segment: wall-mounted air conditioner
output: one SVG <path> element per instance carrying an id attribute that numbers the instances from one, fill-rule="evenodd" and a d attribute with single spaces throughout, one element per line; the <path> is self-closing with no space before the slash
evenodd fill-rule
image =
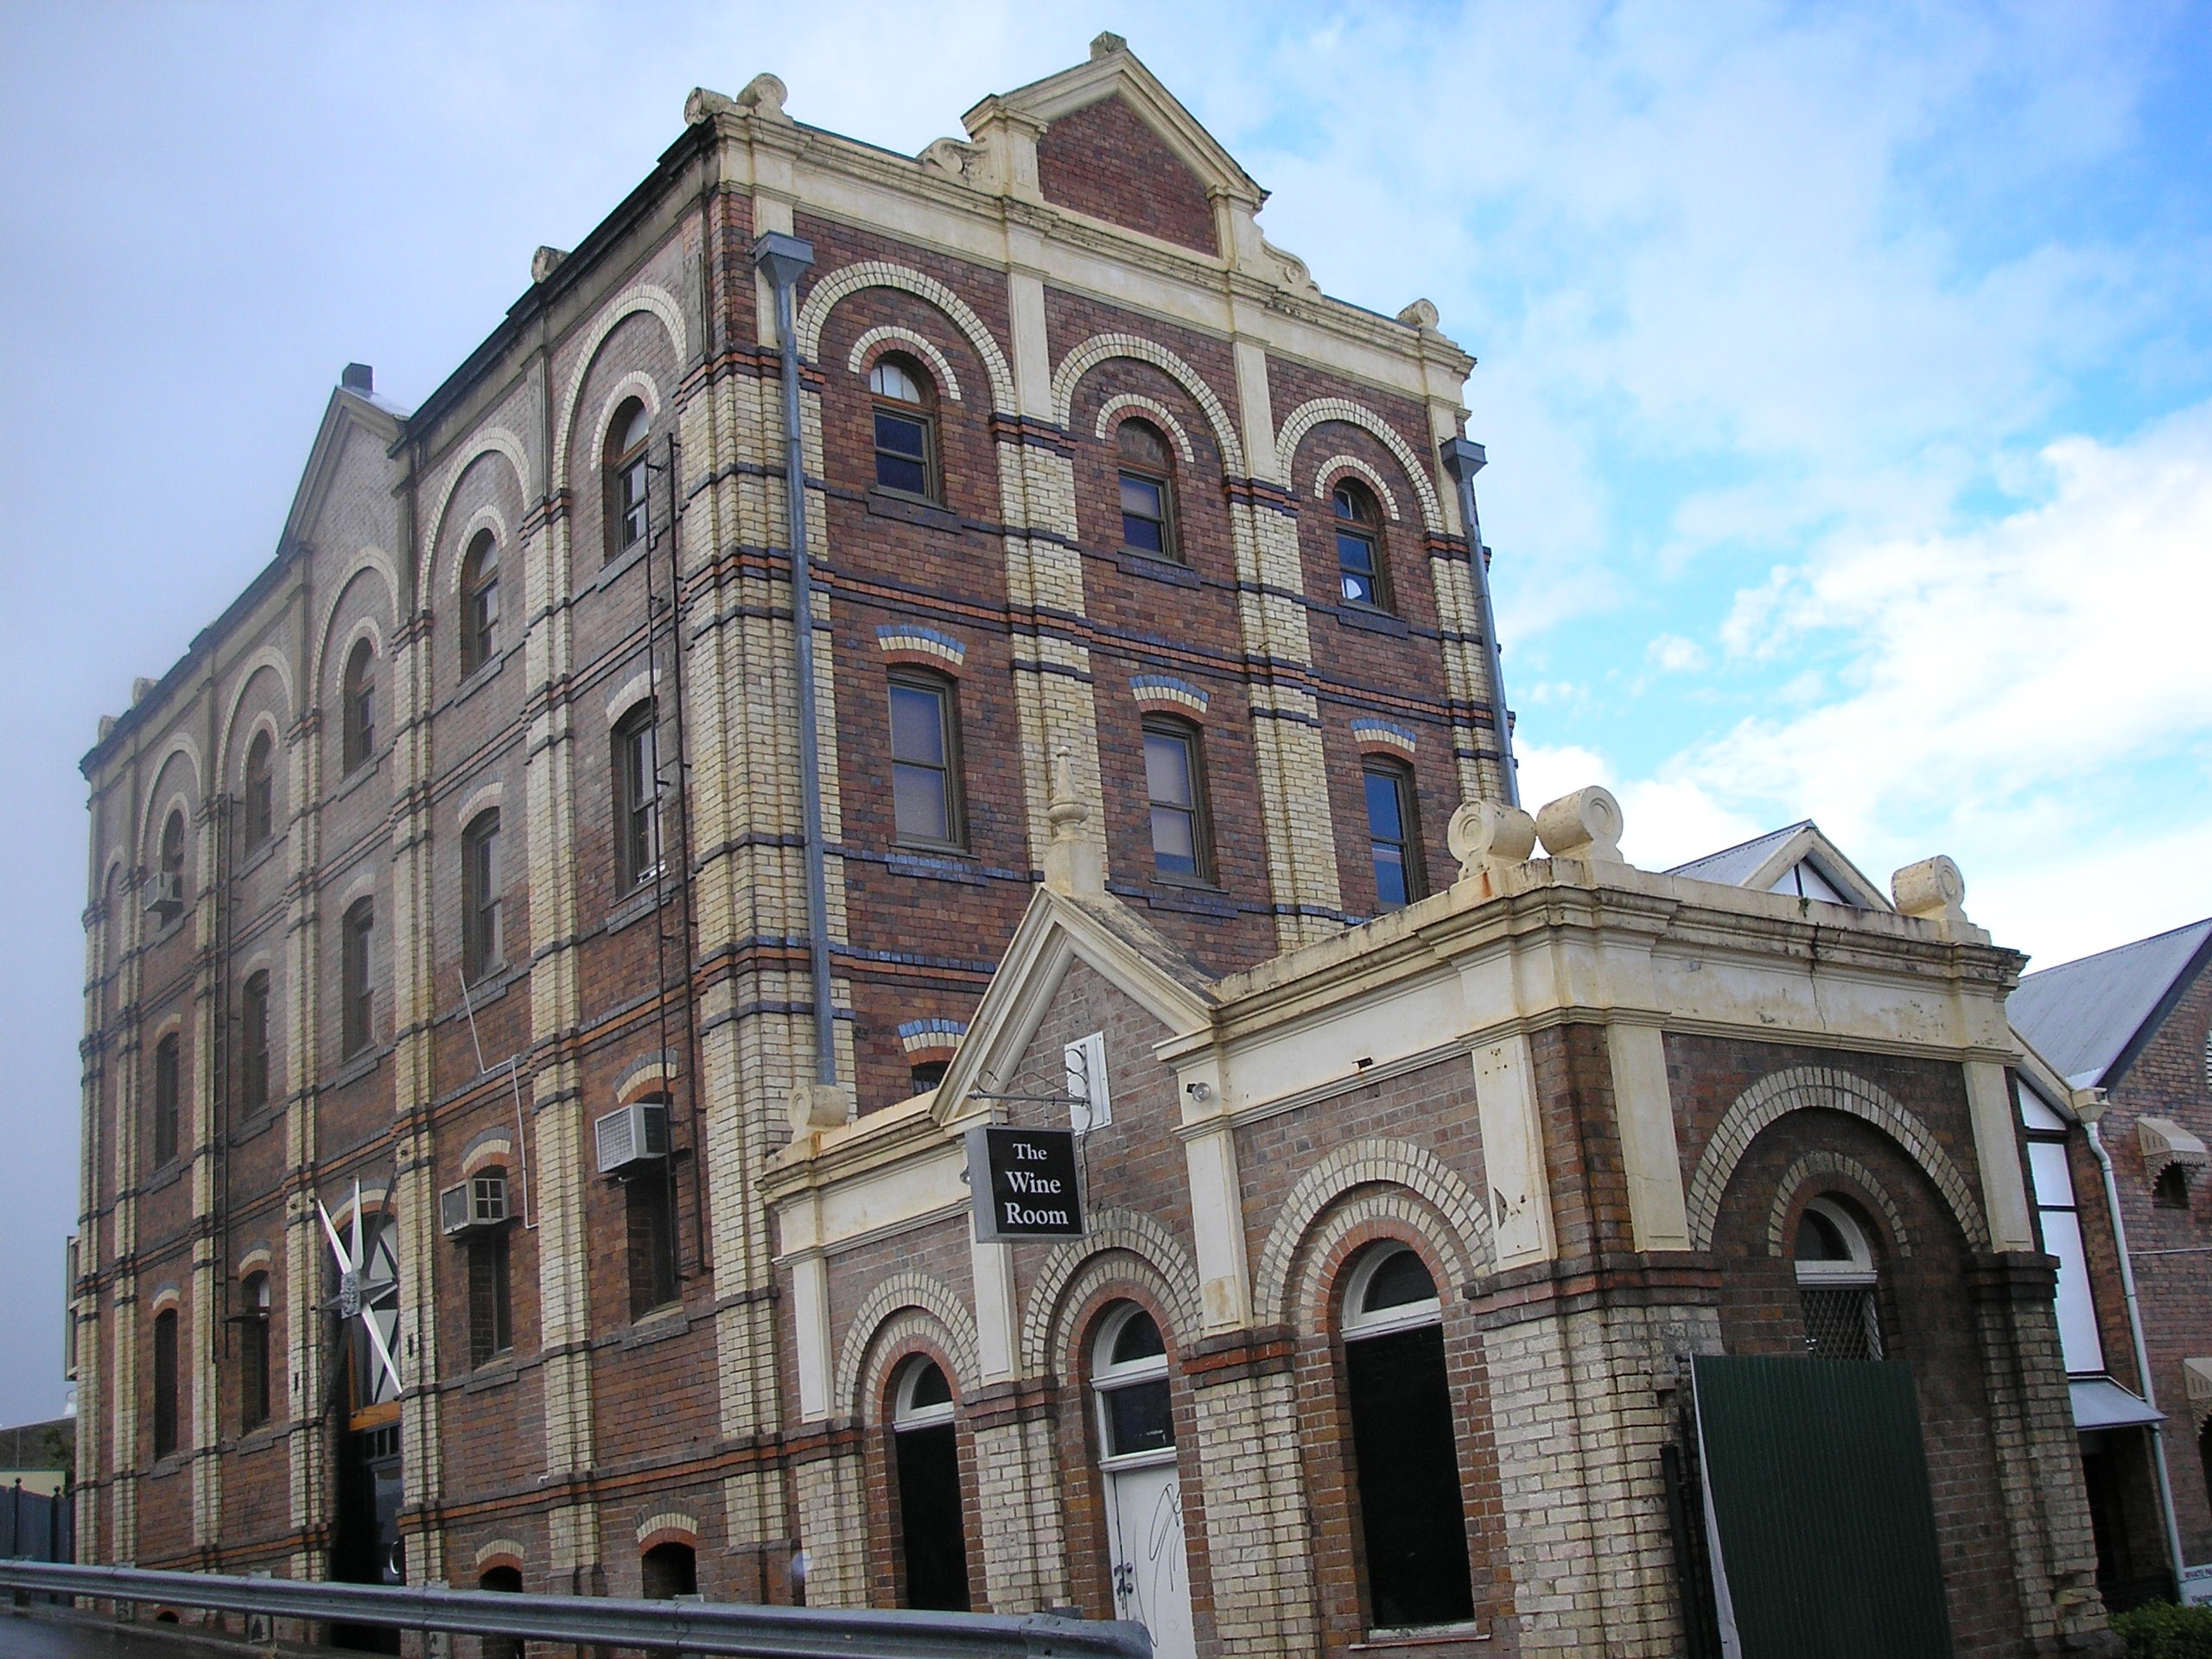
<path id="1" fill-rule="evenodd" d="M 479 1174 L 440 1192 L 439 1205 L 442 1233 L 448 1236 L 505 1224 L 509 1217 L 505 1176 L 501 1172 Z"/>
<path id="2" fill-rule="evenodd" d="M 664 1104 L 640 1102 L 599 1117 L 594 1124 L 598 1172 L 603 1174 L 618 1174 L 638 1164 L 667 1158 L 670 1149 L 667 1107 Z"/>
<path id="3" fill-rule="evenodd" d="M 145 884 L 143 906 L 147 912 L 156 914 L 165 920 L 173 918 L 182 912 L 183 905 L 181 875 L 172 872 L 158 871 L 149 874 Z"/>

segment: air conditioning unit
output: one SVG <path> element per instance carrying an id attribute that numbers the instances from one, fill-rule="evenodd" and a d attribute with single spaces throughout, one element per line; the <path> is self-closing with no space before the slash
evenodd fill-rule
<path id="1" fill-rule="evenodd" d="M 181 875 L 173 872 L 159 871 L 149 874 L 145 884 L 144 910 L 167 919 L 172 918 L 182 912 L 183 905 Z"/>
<path id="2" fill-rule="evenodd" d="M 440 1192 L 439 1206 L 442 1233 L 449 1236 L 504 1224 L 509 1217 L 505 1176 L 501 1173 L 480 1174 Z"/>
<path id="3" fill-rule="evenodd" d="M 639 1164 L 666 1158 L 670 1153 L 667 1107 L 663 1103 L 638 1103 L 599 1117 L 594 1123 L 598 1171 L 602 1174 L 618 1174 Z"/>

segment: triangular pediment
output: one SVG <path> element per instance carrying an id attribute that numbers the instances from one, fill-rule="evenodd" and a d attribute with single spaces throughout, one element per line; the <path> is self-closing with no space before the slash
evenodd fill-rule
<path id="1" fill-rule="evenodd" d="M 333 391 L 288 513 L 280 551 L 314 539 L 314 528 L 340 473 L 350 438 L 358 435 L 381 457 L 397 439 L 402 429 L 402 414 L 378 399 L 341 387 Z M 386 469 L 397 474 L 396 465 Z"/>

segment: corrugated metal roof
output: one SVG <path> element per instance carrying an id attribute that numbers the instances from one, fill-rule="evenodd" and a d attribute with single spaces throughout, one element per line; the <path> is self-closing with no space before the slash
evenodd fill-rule
<path id="1" fill-rule="evenodd" d="M 1812 823 L 1803 819 L 1733 847 L 1700 857 L 1664 873 L 1726 885 L 1739 886 L 1778 849 L 1782 843 Z"/>
<path id="2" fill-rule="evenodd" d="M 2008 1000 L 2009 1020 L 2075 1088 L 2106 1084 L 2109 1071 L 2212 934 L 2212 918 L 2156 936 L 2025 976 Z"/>

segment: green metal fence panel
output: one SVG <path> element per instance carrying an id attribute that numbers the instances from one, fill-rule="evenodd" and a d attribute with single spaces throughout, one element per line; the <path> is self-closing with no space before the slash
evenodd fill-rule
<path id="1" fill-rule="evenodd" d="M 1950 1659 L 1953 1648 L 1914 1379 L 1910 1363 L 1699 1356 L 1693 1367 L 1709 1522 L 1716 1537 L 1716 1592 L 1742 1659 Z"/>

